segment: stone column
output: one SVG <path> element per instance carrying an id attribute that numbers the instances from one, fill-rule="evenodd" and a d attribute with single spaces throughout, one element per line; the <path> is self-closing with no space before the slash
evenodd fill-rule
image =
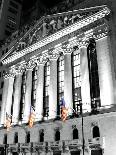
<path id="1" fill-rule="evenodd" d="M 109 36 L 108 38 L 107 36 L 103 38 L 98 40 L 99 41 L 96 41 L 97 58 L 98 64 L 99 81 L 100 88 L 100 92 L 101 106 L 106 106 L 104 107 L 108 106 L 108 108 L 112 105 L 110 104 L 114 104 L 114 94 L 112 93 L 115 93 L 114 90 L 113 86 L 113 82 L 115 78 L 114 77 L 114 73 L 113 66 L 112 61 L 113 63 L 112 58 L 113 60 L 111 53 L 110 43 Z"/>
<path id="2" fill-rule="evenodd" d="M 9 79 L 8 78 L 4 78 L 4 85 L 3 90 L 2 99 L 1 112 L 1 122 L 0 122 L 2 126 L 4 124 L 5 118 L 5 112 L 6 100 L 7 98 L 6 97 L 8 93 L 8 87 Z"/>
<path id="3" fill-rule="evenodd" d="M 68 106 L 69 110 L 69 115 L 71 115 L 73 111 L 72 108 L 73 110 L 73 106 L 72 91 L 72 68 L 71 59 L 71 55 L 72 49 L 65 49 L 64 52 L 64 98 L 66 105 L 67 108 Z"/>
<path id="4" fill-rule="evenodd" d="M 31 103 L 31 98 L 32 84 L 32 71 L 34 67 L 32 64 L 29 64 L 29 66 L 27 66 L 26 79 L 26 85 L 25 100 L 24 109 L 23 118 L 23 122 L 26 123 L 28 122 L 30 113 Z"/>
<path id="5" fill-rule="evenodd" d="M 37 80 L 36 95 L 35 111 L 36 113 L 36 120 L 40 121 L 41 119 L 42 121 L 43 115 L 43 95 L 44 81 L 44 66 L 45 62 L 43 61 L 44 62 L 39 63 L 41 62 L 38 62 L 38 69 Z"/>
<path id="6" fill-rule="evenodd" d="M 6 97 L 5 110 L 5 116 L 6 118 L 6 113 L 10 115 L 11 115 L 11 111 L 12 101 L 13 90 L 14 78 L 14 74 L 9 74 L 8 83 L 7 90 L 8 88 L 6 96 L 4 97 Z"/>
<path id="7" fill-rule="evenodd" d="M 91 103 L 90 90 L 89 75 L 88 65 L 87 50 L 86 46 L 81 46 L 79 50 L 80 50 L 80 65 L 81 81 L 81 93 L 83 108 L 83 112 L 90 112 L 91 110 Z"/>
<path id="8" fill-rule="evenodd" d="M 14 92 L 14 99 L 13 108 L 13 112 L 12 123 L 14 124 L 18 123 L 19 114 L 20 108 L 20 104 L 21 94 L 21 90 L 22 78 L 22 74 L 20 71 L 16 76 L 15 78 L 15 82 L 14 89 L 15 87 Z"/>
<path id="9" fill-rule="evenodd" d="M 5 75 L 4 78 L 4 84 L 2 98 L 1 114 L 1 124 L 4 124 L 5 122 L 6 112 L 9 114 L 11 114 L 11 110 L 12 98 L 13 89 L 14 75 L 10 74 L 9 75 Z"/>
<path id="10" fill-rule="evenodd" d="M 55 118 L 57 115 L 57 61 L 58 55 L 54 56 L 54 55 L 50 57 L 50 81 L 49 96 L 49 119 Z"/>

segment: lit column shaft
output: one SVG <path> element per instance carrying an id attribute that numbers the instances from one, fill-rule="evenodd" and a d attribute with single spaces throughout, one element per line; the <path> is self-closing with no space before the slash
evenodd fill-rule
<path id="1" fill-rule="evenodd" d="M 114 103 L 113 96 L 113 91 L 114 93 L 113 86 L 113 74 L 114 72 L 112 68 L 113 64 L 112 66 L 111 50 L 110 46 L 109 37 L 104 37 L 106 38 L 103 38 L 97 41 L 96 42 L 97 57 L 98 63 L 99 82 L 100 88 L 100 92 L 101 106 L 105 106 L 108 105 L 108 106 Z"/>
<path id="2" fill-rule="evenodd" d="M 8 86 L 8 90 L 6 98 L 6 107 L 5 114 L 7 112 L 10 116 L 11 112 L 12 100 L 13 90 L 14 78 L 14 74 L 13 76 L 10 76 L 9 79 Z"/>
<path id="3" fill-rule="evenodd" d="M 49 119 L 55 118 L 57 115 L 57 58 L 55 59 L 51 59 L 50 62 L 50 84 L 49 95 L 50 93 L 49 98 Z"/>
<path id="4" fill-rule="evenodd" d="M 40 64 L 38 68 L 37 80 L 36 95 L 36 101 L 35 108 L 36 116 L 36 120 L 42 120 L 43 114 L 43 94 L 44 80 L 44 63 L 42 64 Z"/>
<path id="5" fill-rule="evenodd" d="M 22 74 L 21 73 L 16 75 L 15 84 L 14 98 L 13 109 L 13 114 L 12 121 L 14 124 L 18 123 L 19 113 L 20 109 L 20 105 L 21 93 L 21 88 L 22 78 Z"/>
<path id="6" fill-rule="evenodd" d="M 70 49 L 67 49 L 64 54 L 64 99 L 66 103 L 66 107 L 70 108 L 69 109 L 69 114 L 72 114 L 73 105 L 72 94 L 72 71 L 71 58 L 71 54 Z"/>
<path id="7" fill-rule="evenodd" d="M 5 120 L 6 112 L 8 105 L 7 106 L 8 103 L 8 99 L 10 104 L 11 104 L 12 100 L 12 98 L 10 96 L 12 95 L 13 89 L 13 83 L 14 79 L 13 78 L 5 77 L 4 80 L 4 84 L 2 98 L 1 114 L 1 124 L 4 124 Z M 11 86 L 11 90 L 9 89 L 10 87 L 8 86 Z M 11 84 L 10 82 L 11 79 Z M 10 100 L 11 98 L 11 102 Z M 10 112 L 11 114 L 11 111 Z"/>
<path id="8" fill-rule="evenodd" d="M 89 75 L 88 65 L 87 52 L 87 48 L 83 46 L 84 47 L 80 47 L 80 68 L 81 72 L 80 70 L 81 74 L 81 93 L 83 108 L 83 112 L 90 112 L 91 110 L 91 105 L 90 90 Z"/>
<path id="9" fill-rule="evenodd" d="M 27 123 L 29 119 L 30 112 L 31 102 L 31 97 L 32 83 L 32 68 L 28 69 L 27 70 L 26 86 L 25 99 L 24 109 L 23 118 L 23 122 Z"/>

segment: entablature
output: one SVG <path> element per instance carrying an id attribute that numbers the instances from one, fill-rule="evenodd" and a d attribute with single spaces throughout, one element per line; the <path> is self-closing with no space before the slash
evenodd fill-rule
<path id="1" fill-rule="evenodd" d="M 110 10 L 105 6 L 102 8 L 97 12 L 91 15 L 90 13 L 87 17 L 83 18 L 76 22 L 62 29 L 57 32 L 54 32 L 54 34 L 52 34 L 35 43 L 28 47 L 20 51 L 15 52 L 11 54 L 7 57 L 1 60 L 4 65 L 7 65 L 13 63 L 15 64 L 20 61 L 25 60 L 25 57 L 29 55 L 29 59 L 34 56 L 38 59 L 42 59 L 41 58 L 43 54 L 45 58 L 46 57 L 52 59 L 57 58 L 59 54 L 62 50 L 63 44 L 62 46 L 61 42 L 63 43 L 67 42 L 68 45 L 66 45 L 69 50 L 75 46 L 81 47 L 82 46 L 87 46 L 87 41 L 92 37 L 96 39 L 96 40 L 100 38 L 105 37 L 108 33 L 108 27 L 106 23 L 104 21 L 104 17 L 110 13 Z M 60 43 L 61 45 L 57 47 Z M 57 51 L 58 48 L 58 53 Z M 97 24 L 97 28 L 96 26 Z"/>

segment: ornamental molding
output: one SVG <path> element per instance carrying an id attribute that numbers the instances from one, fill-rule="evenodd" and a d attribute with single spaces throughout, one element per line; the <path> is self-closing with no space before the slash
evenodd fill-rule
<path id="1" fill-rule="evenodd" d="M 3 64 L 7 64 L 12 62 L 19 58 L 24 56 L 25 55 L 41 48 L 55 41 L 60 39 L 61 38 L 70 34 L 88 25 L 95 22 L 96 21 L 104 17 L 110 13 L 110 11 L 105 5 L 100 11 L 92 15 L 90 15 L 84 19 L 81 19 L 80 21 L 73 24 L 53 34 L 49 36 L 42 40 L 41 40 L 25 49 L 15 53 L 15 54 L 10 56 L 7 58 L 3 60 L 2 61 Z M 104 37 L 104 35 L 99 36 L 101 35 L 99 34 L 100 35 L 96 36 L 99 40 L 99 37 Z"/>
<path id="2" fill-rule="evenodd" d="M 9 73 L 16 75 L 21 74 L 25 71 L 26 67 L 26 65 L 27 63 L 23 61 L 24 62 L 20 62 L 19 64 L 11 66 L 9 69 Z"/>
<path id="3" fill-rule="evenodd" d="M 74 50 L 74 48 L 69 46 L 63 46 L 63 53 L 64 55 L 69 54 L 71 54 Z"/>
<path id="4" fill-rule="evenodd" d="M 50 61 L 51 60 L 57 60 L 60 55 L 60 53 L 64 52 L 63 51 L 62 46 L 62 44 L 59 44 L 57 45 L 53 48 L 48 51 Z"/>
<path id="5" fill-rule="evenodd" d="M 33 70 L 33 68 L 37 65 L 37 61 L 34 61 L 34 59 L 30 59 L 32 60 L 29 60 L 26 66 L 26 70 Z"/>
<path id="6" fill-rule="evenodd" d="M 37 59 L 37 63 L 38 67 L 39 65 L 43 65 L 44 66 L 48 59 L 49 58 L 45 57 L 43 55 L 41 56 Z"/>

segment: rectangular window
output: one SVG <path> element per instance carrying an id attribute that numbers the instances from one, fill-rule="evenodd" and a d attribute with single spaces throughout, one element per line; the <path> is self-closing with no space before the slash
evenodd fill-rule
<path id="1" fill-rule="evenodd" d="M 80 68 L 80 52 L 79 50 L 75 50 L 72 54 L 72 66 L 73 70 L 72 68 L 73 74 L 73 95 L 74 109 L 76 113 L 80 114 L 81 110 L 81 103 L 80 105 L 81 97 L 81 83 Z"/>
<path id="2" fill-rule="evenodd" d="M 58 60 L 58 101 L 57 110 L 57 114 L 60 115 L 60 102 L 62 97 L 64 97 L 64 57 L 65 56 L 61 55 Z"/>
<path id="3" fill-rule="evenodd" d="M 16 15 L 17 15 L 17 11 L 14 9 L 10 7 L 9 7 L 8 11 Z"/>
<path id="4" fill-rule="evenodd" d="M 44 117 L 48 117 L 49 113 L 48 115 L 49 111 L 49 91 L 50 77 L 50 62 L 48 62 L 50 61 L 46 62 L 44 69 L 44 99 L 43 97 L 44 105 Z"/>
<path id="5" fill-rule="evenodd" d="M 15 3 L 11 1 L 10 0 L 10 5 L 15 8 L 18 9 L 18 5 Z"/>
<path id="6" fill-rule="evenodd" d="M 22 76 L 22 82 L 21 91 L 21 95 L 20 108 L 19 119 L 22 120 L 23 113 L 24 109 L 25 95 L 26 89 L 26 72 L 24 72 Z"/>
<path id="7" fill-rule="evenodd" d="M 11 31 L 13 31 L 15 28 L 14 27 L 10 25 L 6 25 L 6 29 L 7 28 Z"/>
<path id="8" fill-rule="evenodd" d="M 32 74 L 32 98 L 31 96 L 32 102 L 32 106 L 36 107 L 35 106 L 36 98 L 36 93 L 37 79 L 37 73 L 38 67 L 37 66 L 33 69 Z"/>
<path id="9" fill-rule="evenodd" d="M 100 94 L 99 79 L 98 69 L 97 54 L 96 47 L 96 43 L 94 39 L 90 39 L 89 41 L 90 41 L 88 46 L 87 48 L 88 64 L 89 73 L 90 89 L 91 101 L 91 105 L 92 111 L 96 113 L 100 106 L 101 106 L 100 98 Z"/>
<path id="10" fill-rule="evenodd" d="M 2 89 L 4 85 L 4 81 L 2 81 L 1 83 L 1 87 Z"/>

